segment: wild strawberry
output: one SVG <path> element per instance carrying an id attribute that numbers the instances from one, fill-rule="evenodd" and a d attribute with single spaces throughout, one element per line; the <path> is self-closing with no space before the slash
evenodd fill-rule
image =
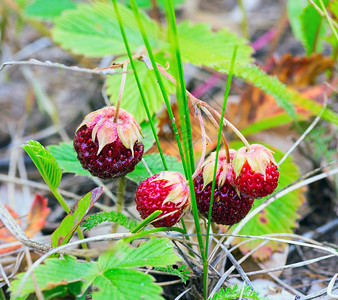
<path id="1" fill-rule="evenodd" d="M 269 195 L 275 190 L 278 184 L 279 173 L 278 171 L 277 164 L 273 156 L 272 151 L 262 145 L 254 144 L 249 147 L 251 148 L 248 152 L 246 146 L 239 149 L 233 160 L 233 164 L 235 173 L 236 174 L 235 183 L 240 192 L 250 197 L 259 198 Z"/>
<path id="2" fill-rule="evenodd" d="M 123 176 L 134 170 L 136 164 L 142 159 L 144 147 L 141 141 L 141 136 L 140 127 L 137 123 L 132 115 L 123 109 L 119 110 L 117 122 L 114 122 L 116 107 L 111 106 L 102 108 L 87 115 L 77 129 L 74 139 L 74 147 L 78 158 L 81 163 L 83 168 L 88 170 L 94 176 L 104 179 L 110 179 Z"/>
<path id="3" fill-rule="evenodd" d="M 237 192 L 233 182 L 235 173 L 231 164 L 226 162 L 225 151 L 220 151 L 217 166 L 215 188 L 212 207 L 211 217 L 211 221 L 223 225 L 232 225 L 239 222 L 245 217 L 252 207 L 253 199 Z M 210 203 L 213 174 L 216 154 L 214 151 L 206 160 L 203 165 L 201 171 L 194 180 L 194 186 L 198 210 L 204 217 L 208 218 Z M 230 150 L 230 161 L 235 155 L 235 150 Z"/>
<path id="4" fill-rule="evenodd" d="M 162 213 L 157 217 L 155 222 L 151 223 L 154 227 L 171 227 L 177 223 L 186 212 L 190 205 L 190 194 L 188 184 L 183 175 L 177 172 L 164 171 L 141 182 L 137 190 L 135 201 L 137 205 L 137 209 L 144 220 L 156 210 L 162 210 Z"/>

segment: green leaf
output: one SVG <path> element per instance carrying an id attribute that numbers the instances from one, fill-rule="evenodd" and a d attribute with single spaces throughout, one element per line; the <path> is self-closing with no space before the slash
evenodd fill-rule
<path id="1" fill-rule="evenodd" d="M 142 88 L 146 100 L 149 107 L 150 115 L 159 113 L 163 107 L 163 99 L 161 91 L 158 84 L 154 70 L 150 70 L 145 66 L 144 62 L 135 61 L 135 64 Z M 127 74 L 122 100 L 121 107 L 127 110 L 129 113 L 133 114 L 137 122 L 141 123 L 142 121 L 147 120 L 147 115 L 142 102 L 134 75 L 132 74 Z M 116 104 L 118 97 L 119 89 L 122 77 L 113 75 L 114 76 L 108 76 L 106 84 L 107 88 L 106 92 L 110 97 L 110 101 L 115 104 Z M 163 80 L 164 86 L 168 94 L 174 93 L 175 89 L 173 84 L 167 80 Z M 155 56 L 156 62 L 157 62 L 163 65 L 166 61 L 163 52 Z"/>
<path id="2" fill-rule="evenodd" d="M 117 243 L 113 248 L 105 253 L 99 257 L 98 264 L 100 268 L 105 270 L 118 267 L 121 268 L 130 268 L 144 266 L 160 267 L 164 266 L 171 265 L 178 261 L 179 257 L 175 255 L 173 251 L 173 247 L 168 239 L 160 238 L 152 238 L 149 242 L 143 243 L 137 248 L 133 248 L 122 240 Z"/>
<path id="3" fill-rule="evenodd" d="M 51 20 L 55 18 L 56 17 L 60 16 L 63 11 L 68 9 L 72 9 L 76 7 L 76 5 L 73 1 L 69 0 L 35 0 L 27 5 L 24 11 L 25 16 L 29 18 L 34 18 L 44 20 Z"/>
<path id="4" fill-rule="evenodd" d="M 212 300 L 230 300 L 237 299 L 242 297 L 243 299 L 262 300 L 268 300 L 264 297 L 260 296 L 258 292 L 253 291 L 248 285 L 245 285 L 244 289 L 240 288 L 239 288 L 237 284 L 232 287 L 227 287 L 224 291 L 224 288 L 221 288 L 212 298 Z M 211 299 L 210 297 L 209 300 Z"/>
<path id="5" fill-rule="evenodd" d="M 62 259 L 51 258 L 45 260 L 45 264 L 39 266 L 33 271 L 39 288 L 43 291 L 51 289 L 61 285 L 64 285 L 68 282 L 73 282 L 83 280 L 90 282 L 93 280 L 99 271 L 97 264 L 92 262 L 82 263 L 76 261 L 75 257 L 67 256 Z M 24 285 L 20 293 L 20 296 L 28 295 L 35 291 L 35 290 L 31 275 Z M 11 293 L 17 292 L 21 282 L 21 280 L 25 273 L 21 273 L 17 275 L 17 279 L 12 281 L 10 289 Z"/>
<path id="6" fill-rule="evenodd" d="M 161 159 L 160 154 L 156 153 L 151 153 L 153 154 L 148 154 L 143 157 L 150 170 L 152 174 L 157 174 L 162 171 L 164 171 L 163 166 Z M 148 171 L 142 162 L 141 162 L 136 166 L 134 171 L 126 175 L 128 179 L 132 180 L 138 183 L 150 177 L 150 175 Z M 167 155 L 166 154 L 165 158 L 169 171 L 175 171 L 179 172 L 183 174 L 184 172 L 182 164 L 176 157 Z"/>
<path id="7" fill-rule="evenodd" d="M 109 212 L 100 212 L 96 214 L 89 217 L 82 225 L 85 229 L 86 230 L 90 230 L 95 227 L 104 222 L 115 222 L 124 227 L 130 230 L 134 228 L 137 224 L 136 220 L 129 219 L 128 217 L 124 215 L 120 212 L 111 211 Z"/>
<path id="8" fill-rule="evenodd" d="M 323 49 L 323 39 L 326 33 L 326 24 L 323 18 L 311 4 L 308 4 L 300 16 L 304 45 L 307 55 L 311 55 L 314 52 L 321 52 Z M 315 4 L 320 7 L 319 0 L 313 0 Z M 323 0 L 324 5 L 327 6 L 329 0 Z"/>
<path id="9" fill-rule="evenodd" d="M 57 229 L 53 232 L 52 237 L 52 247 L 56 247 L 68 243 L 68 242 L 83 219 L 90 209 L 91 209 L 102 193 L 103 189 L 102 187 L 97 187 L 88 193 L 76 203 L 75 207 L 71 210 L 63 220 Z"/>
<path id="10" fill-rule="evenodd" d="M 114 300 L 127 299 L 161 299 L 160 294 L 163 289 L 154 283 L 154 278 L 148 274 L 145 274 L 139 271 L 130 269 L 131 267 L 156 266 L 163 266 L 176 263 L 180 258 L 174 254 L 172 245 L 168 239 L 163 238 L 159 239 L 154 238 L 149 241 L 143 243 L 137 248 L 133 248 L 122 240 L 118 242 L 106 253 L 100 256 L 98 262 L 81 262 L 70 256 L 66 256 L 62 259 L 49 258 L 45 260 L 45 265 L 40 265 L 33 271 L 39 288 L 43 291 L 49 290 L 59 286 L 81 281 L 82 285 L 81 295 L 89 288 L 92 284 L 93 294 L 93 299 L 110 299 Z M 25 273 L 20 273 L 11 283 L 10 291 L 12 295 L 12 299 L 19 299 L 19 297 L 25 297 L 34 292 L 35 288 L 32 280 L 30 276 L 19 293 L 18 297 L 14 297 L 18 290 L 23 277 Z"/>
<path id="11" fill-rule="evenodd" d="M 187 280 L 189 279 L 189 275 L 191 272 L 192 271 L 188 270 L 186 265 L 182 265 L 177 268 L 173 268 L 173 266 L 161 267 L 155 267 L 154 269 L 159 271 L 166 272 L 173 275 L 177 276 L 181 279 L 184 284 L 186 284 Z"/>
<path id="12" fill-rule="evenodd" d="M 106 271 L 95 279 L 94 284 L 99 290 L 99 291 L 93 293 L 93 300 L 99 300 L 103 299 L 118 300 L 123 299 L 128 300 L 141 299 L 154 300 L 152 299 L 161 300 L 165 299 L 160 296 L 162 291 L 161 287 L 155 284 L 153 277 L 132 269 L 117 269 L 113 268 Z"/>
<path id="13" fill-rule="evenodd" d="M 110 3 L 96 2 L 92 4 L 84 4 L 78 5 L 76 9 L 66 11 L 59 17 L 55 19 L 55 25 L 52 31 L 54 41 L 58 43 L 64 48 L 71 51 L 76 54 L 86 55 L 88 57 L 97 57 L 109 55 L 125 54 L 125 47 L 121 35 L 119 27 L 113 7 Z M 138 51 L 143 44 L 143 40 L 139 32 L 138 27 L 133 14 L 131 10 L 122 5 L 119 5 L 119 10 L 124 23 L 126 34 L 132 51 Z M 142 22 L 148 34 L 150 44 L 155 48 L 157 45 L 159 30 L 156 24 L 146 14 L 142 14 Z"/>
<path id="14" fill-rule="evenodd" d="M 198 66 L 207 65 L 212 63 L 216 64 L 221 63 L 225 60 L 230 60 L 235 46 L 238 45 L 238 49 L 236 57 L 236 61 L 239 61 L 243 63 L 249 63 L 251 60 L 251 56 L 253 51 L 245 39 L 241 38 L 225 29 L 223 29 L 215 33 L 211 29 L 209 24 L 199 24 L 193 25 L 191 22 L 187 21 L 182 23 L 177 27 L 181 53 L 183 61 L 192 63 Z"/>
<path id="15" fill-rule="evenodd" d="M 297 220 L 299 216 L 297 212 L 299 208 L 305 201 L 304 193 L 304 189 L 298 189 L 278 199 L 273 202 L 260 213 L 255 216 L 242 228 L 239 234 L 260 236 L 261 235 L 275 233 L 292 233 L 297 224 Z M 290 157 L 288 157 L 281 166 L 279 170 L 279 183 L 276 191 L 280 190 L 299 178 L 300 176 L 299 170 Z M 262 260 L 267 258 L 274 251 L 280 251 L 284 247 L 278 242 L 271 241 L 255 252 L 253 256 Z M 247 253 L 261 243 L 261 240 L 256 240 L 240 246 L 242 252 Z M 269 146 L 266 146 L 275 152 L 274 156 L 277 162 L 285 155 L 280 151 Z M 265 201 L 268 197 L 263 198 L 258 200 L 256 199 L 253 207 L 257 207 L 261 203 Z M 236 244 L 244 240 L 240 238 L 236 238 L 232 243 Z M 242 144 L 239 143 L 232 143 L 232 147 L 237 148 Z"/>
<path id="16" fill-rule="evenodd" d="M 56 190 L 60 183 L 62 175 L 62 172 L 55 158 L 37 141 L 31 140 L 26 143 L 26 144 L 22 146 L 28 154 L 32 160 L 39 171 L 44 180 L 47 184 L 51 190 Z"/>
<path id="17" fill-rule="evenodd" d="M 151 128 L 150 122 L 143 121 L 140 125 L 143 136 L 142 142 L 144 146 L 144 153 L 145 153 L 154 145 L 155 141 L 154 135 L 153 134 Z M 157 119 L 153 118 L 153 123 L 155 127 L 157 134 L 159 131 L 159 127 L 157 126 L 159 122 Z"/>
<path id="18" fill-rule="evenodd" d="M 307 0 L 289 0 L 287 3 L 287 9 L 288 17 L 291 27 L 293 33 L 296 39 L 297 39 L 304 44 L 304 38 L 302 29 L 302 25 L 300 17 L 305 7 L 307 6 L 308 2 Z"/>
<path id="19" fill-rule="evenodd" d="M 64 173 L 74 173 L 78 175 L 80 175 L 91 176 L 91 175 L 88 170 L 83 169 L 78 159 L 77 160 L 77 155 L 74 149 L 72 141 L 67 143 L 62 142 L 58 145 L 51 145 L 47 147 L 50 152 L 55 158 Z"/>

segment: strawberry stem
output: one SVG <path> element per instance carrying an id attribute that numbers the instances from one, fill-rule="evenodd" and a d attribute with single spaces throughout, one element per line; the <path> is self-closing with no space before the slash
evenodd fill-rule
<path id="1" fill-rule="evenodd" d="M 117 104 L 116 105 L 116 110 L 113 122 L 116 123 L 117 123 L 119 111 L 122 99 L 122 97 L 126 80 L 127 70 L 127 66 L 128 66 L 127 62 L 123 62 L 122 65 L 123 69 L 123 73 L 122 75 L 120 87 Z"/>

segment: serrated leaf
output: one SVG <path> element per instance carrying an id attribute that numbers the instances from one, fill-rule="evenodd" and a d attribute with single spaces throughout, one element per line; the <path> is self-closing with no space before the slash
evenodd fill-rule
<path id="1" fill-rule="evenodd" d="M 26 143 L 26 144 L 22 146 L 28 154 L 32 160 L 39 171 L 44 180 L 47 184 L 51 190 L 55 190 L 59 186 L 62 176 L 62 172 L 56 160 L 39 142 L 31 140 Z"/>
<path id="2" fill-rule="evenodd" d="M 144 95 L 148 105 L 149 109 L 151 115 L 156 114 L 161 111 L 164 105 L 162 94 L 158 84 L 154 70 L 150 70 L 145 66 L 144 62 L 135 61 L 135 64 Z M 136 121 L 140 123 L 147 119 L 147 115 L 142 101 L 140 95 L 134 75 L 131 73 L 127 75 L 123 94 L 121 106 L 135 117 Z M 108 76 L 106 83 L 107 87 L 106 91 L 109 96 L 110 94 L 110 102 L 116 104 L 118 97 L 119 89 L 121 82 L 121 76 Z M 165 88 L 168 94 L 174 93 L 175 89 L 174 85 L 165 79 L 163 82 Z M 163 65 L 166 61 L 163 54 L 156 54 L 155 61 Z"/>
<path id="3" fill-rule="evenodd" d="M 156 153 L 151 153 L 153 154 L 148 154 L 143 157 L 152 174 L 157 174 L 164 170 L 160 154 Z M 134 171 L 126 175 L 127 178 L 136 182 L 140 182 L 150 177 L 149 173 L 142 161 L 136 166 Z M 182 163 L 177 158 L 173 156 L 165 155 L 165 160 L 167 164 L 169 171 L 175 171 L 179 172 L 183 174 L 184 172 Z"/>
<path id="4" fill-rule="evenodd" d="M 301 26 L 303 37 L 304 46 L 306 50 L 307 55 L 311 55 L 314 52 L 321 52 L 323 49 L 323 39 L 325 35 L 326 31 L 326 24 L 324 21 L 324 19 L 311 4 L 308 4 L 306 8 L 305 8 L 300 16 Z M 314 0 L 315 4 L 320 7 L 319 0 Z M 324 5 L 327 6 L 329 0 L 323 0 Z"/>
<path id="5" fill-rule="evenodd" d="M 239 37 L 225 29 L 223 29 L 215 33 L 211 29 L 209 24 L 204 24 L 202 23 L 193 25 L 190 21 L 184 21 L 177 27 L 182 58 L 184 61 L 192 63 L 198 66 L 207 65 L 211 63 L 221 63 L 225 60 L 230 60 L 235 46 L 238 45 L 238 49 L 236 57 L 236 61 L 239 61 L 243 63 L 247 63 L 251 61 L 251 57 L 253 50 L 245 39 Z"/>
<path id="6" fill-rule="evenodd" d="M 65 256 L 64 259 L 59 259 L 53 258 L 45 260 L 45 264 L 39 266 L 33 271 L 39 288 L 43 291 L 53 288 L 57 286 L 67 284 L 67 282 L 73 282 L 83 280 L 90 282 L 94 279 L 99 270 L 96 263 L 86 262 L 88 263 L 81 263 L 76 261 L 75 257 Z M 34 285 L 31 276 L 30 276 L 24 285 L 20 293 L 21 296 L 27 295 L 35 291 Z M 15 293 L 20 286 L 21 280 L 25 273 L 21 273 L 17 275 L 17 279 L 12 281 L 10 289 L 11 293 Z M 12 300 L 17 298 L 11 297 Z"/>
<path id="7" fill-rule="evenodd" d="M 90 285 L 93 285 L 93 299 L 111 299 L 115 300 L 126 299 L 161 299 L 160 294 L 162 289 L 154 283 L 153 277 L 136 270 L 129 269 L 130 267 L 157 266 L 164 266 L 165 263 L 172 264 L 181 259 L 175 255 L 172 245 L 169 240 L 164 238 L 158 239 L 154 238 L 147 242 L 142 243 L 139 248 L 132 248 L 122 240 L 116 243 L 109 253 L 101 255 L 98 262 L 81 262 L 70 256 L 66 256 L 62 259 L 49 258 L 45 260 L 45 264 L 38 266 L 34 271 L 37 283 L 40 289 L 44 291 L 72 282 L 82 281 L 82 294 L 86 291 Z M 30 276 L 17 296 L 19 297 L 13 297 L 17 293 L 22 279 L 25 273 L 19 273 L 17 279 L 12 281 L 12 285 L 9 290 L 12 294 L 12 299 L 25 299 L 29 294 L 35 292 L 35 287 Z M 128 257 L 124 257 L 127 250 Z"/>
<path id="8" fill-rule="evenodd" d="M 103 189 L 102 187 L 97 187 L 88 193 L 77 202 L 75 206 L 67 215 L 63 220 L 57 229 L 53 232 L 52 237 L 52 247 L 56 247 L 68 243 L 68 242 L 83 219 L 90 209 L 91 209 L 102 193 Z"/>
<path id="9" fill-rule="evenodd" d="M 54 41 L 58 43 L 64 48 L 71 51 L 76 54 L 86 55 L 88 57 L 97 57 L 109 55 L 125 54 L 125 49 L 120 30 L 112 4 L 108 3 L 96 2 L 92 4 L 84 4 L 78 5 L 76 9 L 65 11 L 59 18 L 55 19 L 55 25 L 52 31 Z M 143 44 L 143 40 L 139 32 L 137 24 L 132 11 L 128 8 L 119 4 L 119 11 L 121 15 L 131 51 L 137 51 Z M 156 47 L 159 33 L 157 25 L 146 15 L 142 13 L 142 22 L 148 34 L 149 41 L 152 47 Z"/>
<path id="10" fill-rule="evenodd" d="M 241 229 L 240 234 L 254 235 L 259 236 L 264 234 L 279 233 L 292 233 L 294 228 L 297 226 L 297 220 L 299 217 L 297 211 L 305 200 L 304 193 L 304 189 L 298 189 L 278 199 L 273 202 L 260 213 L 255 216 Z M 300 174 L 298 169 L 289 156 L 281 166 L 279 170 L 280 176 L 277 191 L 290 184 L 299 178 Z M 277 242 L 271 241 L 253 254 L 253 257 L 263 260 L 270 256 L 275 251 L 279 251 L 283 249 L 283 245 Z M 242 252 L 247 253 L 261 243 L 261 240 L 256 240 L 240 246 Z M 283 153 L 280 151 L 269 146 L 266 146 L 275 152 L 274 156 L 277 162 L 283 157 Z M 253 208 L 257 206 L 264 201 L 269 197 L 265 197 L 259 200 L 255 200 Z M 232 244 L 237 244 L 244 239 L 239 238 L 235 238 Z M 232 147 L 237 148 L 237 143 L 232 143 Z"/>
<path id="11" fill-rule="evenodd" d="M 100 256 L 98 263 L 101 269 L 120 268 L 128 268 L 144 266 L 160 267 L 164 266 L 171 265 L 178 261 L 180 257 L 177 257 L 173 251 L 173 247 L 168 239 L 158 238 L 154 238 L 149 241 L 141 244 L 138 248 L 133 248 L 122 240 L 117 243 L 115 247 L 108 251 L 104 254 Z"/>
<path id="12" fill-rule="evenodd" d="M 88 170 L 83 169 L 78 159 L 77 160 L 77 155 L 74 149 L 72 141 L 67 143 L 62 142 L 58 145 L 51 145 L 47 147 L 50 152 L 55 158 L 64 173 L 73 173 L 78 175 L 91 176 Z"/>
<path id="13" fill-rule="evenodd" d="M 115 222 L 124 227 L 130 230 L 134 228 L 137 224 L 136 220 L 130 219 L 126 216 L 121 213 L 121 212 L 110 211 L 108 212 L 100 212 L 96 214 L 91 216 L 87 219 L 85 221 L 82 225 L 85 229 L 83 230 L 90 230 L 95 227 L 104 222 Z"/>
<path id="14" fill-rule="evenodd" d="M 69 0 L 35 0 L 27 5 L 24 10 L 24 15 L 29 18 L 34 18 L 44 20 L 51 20 L 55 18 L 56 17 L 60 16 L 63 11 L 68 9 L 72 9 L 76 7 L 76 5 L 73 1 Z"/>
<path id="15" fill-rule="evenodd" d="M 103 299 L 118 300 L 122 299 L 129 300 L 139 299 L 152 300 L 154 299 L 159 300 L 163 300 L 164 298 L 160 296 L 162 291 L 161 287 L 155 284 L 153 277 L 132 269 L 117 269 L 113 268 L 104 272 L 94 280 L 94 285 L 100 290 L 93 293 L 93 300 L 99 300 Z"/>

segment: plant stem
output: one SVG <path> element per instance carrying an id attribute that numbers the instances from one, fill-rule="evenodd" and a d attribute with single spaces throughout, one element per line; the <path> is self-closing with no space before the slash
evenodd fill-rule
<path id="1" fill-rule="evenodd" d="M 183 68 L 179 50 L 178 36 L 177 32 L 174 8 L 171 0 L 166 0 L 166 14 L 169 25 L 168 30 L 169 39 L 172 43 L 171 54 L 177 67 L 178 76 L 180 81 L 180 87 L 176 82 L 174 78 L 161 67 L 158 69 L 162 74 L 163 70 L 167 76 L 173 80 L 176 85 L 176 92 L 181 124 L 181 130 L 186 158 L 185 160 L 187 168 L 187 177 L 191 199 L 194 221 L 199 245 L 202 257 L 204 254 L 204 247 L 198 215 L 198 212 L 193 183 L 192 175 L 194 167 L 194 162 L 192 144 L 192 140 L 189 110 L 183 72 Z M 185 157 L 181 157 L 183 161 Z"/>
<path id="2" fill-rule="evenodd" d="M 135 0 L 130 0 L 131 5 L 137 22 L 143 39 L 153 68 L 163 97 L 169 116 L 171 122 L 178 147 L 180 155 L 181 157 L 186 178 L 187 176 L 187 169 L 184 158 L 184 155 L 180 138 L 179 137 L 178 131 L 173 113 L 171 107 L 170 103 L 169 98 L 166 91 L 154 56 L 142 22 L 138 8 Z"/>
<path id="3" fill-rule="evenodd" d="M 118 101 L 117 101 L 115 114 L 113 122 L 116 123 L 118 119 L 118 116 L 122 99 L 122 96 L 125 84 L 127 72 L 127 68 L 128 64 L 127 63 L 123 63 L 123 72 L 121 80 L 120 89 L 118 97 Z"/>
<path id="4" fill-rule="evenodd" d="M 126 181 L 126 177 L 122 177 L 118 179 L 118 186 L 117 197 L 116 208 L 116 212 L 122 212 L 124 200 L 125 191 Z M 112 229 L 112 233 L 118 232 L 117 231 L 118 225 L 117 221 Z"/>
<path id="5" fill-rule="evenodd" d="M 185 123 L 185 131 L 187 136 L 186 141 L 188 145 L 188 152 L 186 152 L 186 156 L 190 159 L 190 166 L 193 173 L 194 169 L 194 155 L 192 141 L 192 136 L 190 118 L 189 108 L 187 98 L 186 89 L 183 70 L 183 66 L 181 58 L 177 29 L 175 14 L 173 4 L 171 0 L 166 0 L 166 15 L 169 26 L 168 28 L 169 40 L 171 40 L 172 46 L 172 52 L 174 60 L 177 66 L 180 90 L 178 87 L 177 90 L 177 100 L 182 99 L 182 104 L 184 105 L 179 105 L 179 109 L 181 108 L 183 111 L 183 119 L 180 120 Z M 182 131 L 182 135 L 184 135 L 184 131 Z"/>
<path id="6" fill-rule="evenodd" d="M 209 208 L 208 217 L 208 221 L 206 237 L 205 253 L 203 261 L 203 271 L 204 275 L 203 286 L 203 291 L 205 299 L 206 299 L 208 283 L 207 281 L 208 271 L 208 260 L 209 240 L 211 221 L 212 207 L 216 182 L 216 177 L 218 161 L 220 146 L 224 117 L 227 100 L 229 94 L 233 72 L 234 65 L 238 47 L 236 44 L 233 51 L 231 63 L 229 73 L 227 80 L 222 109 L 218 134 L 215 162 L 213 176 Z"/>
<path id="7" fill-rule="evenodd" d="M 123 26 L 123 22 L 120 14 L 118 9 L 117 0 L 112 0 L 112 1 L 116 15 L 119 25 L 121 33 L 125 46 L 133 71 L 134 75 L 138 88 L 142 101 L 144 108 L 145 108 L 148 119 L 151 126 L 152 132 L 156 142 L 161 158 L 163 166 L 165 170 L 169 170 L 168 169 L 164 156 L 163 152 L 160 145 L 154 125 L 152 119 L 147 102 L 146 101 L 142 88 L 138 75 L 136 67 L 134 63 L 133 59 L 125 31 Z"/>
<path id="8" fill-rule="evenodd" d="M 334 27 L 334 23 L 331 21 L 333 21 L 328 14 L 325 6 L 322 0 L 318 0 L 320 1 L 321 8 L 323 9 L 323 14 L 324 12 L 325 17 L 327 20 L 332 31 L 335 36 L 337 41 L 338 41 L 338 34 L 336 28 Z"/>
<path id="9" fill-rule="evenodd" d="M 238 0 L 238 4 L 242 14 L 241 27 L 242 34 L 244 38 L 248 40 L 250 39 L 249 28 L 248 20 L 246 11 L 245 7 L 243 3 L 243 0 Z"/>

